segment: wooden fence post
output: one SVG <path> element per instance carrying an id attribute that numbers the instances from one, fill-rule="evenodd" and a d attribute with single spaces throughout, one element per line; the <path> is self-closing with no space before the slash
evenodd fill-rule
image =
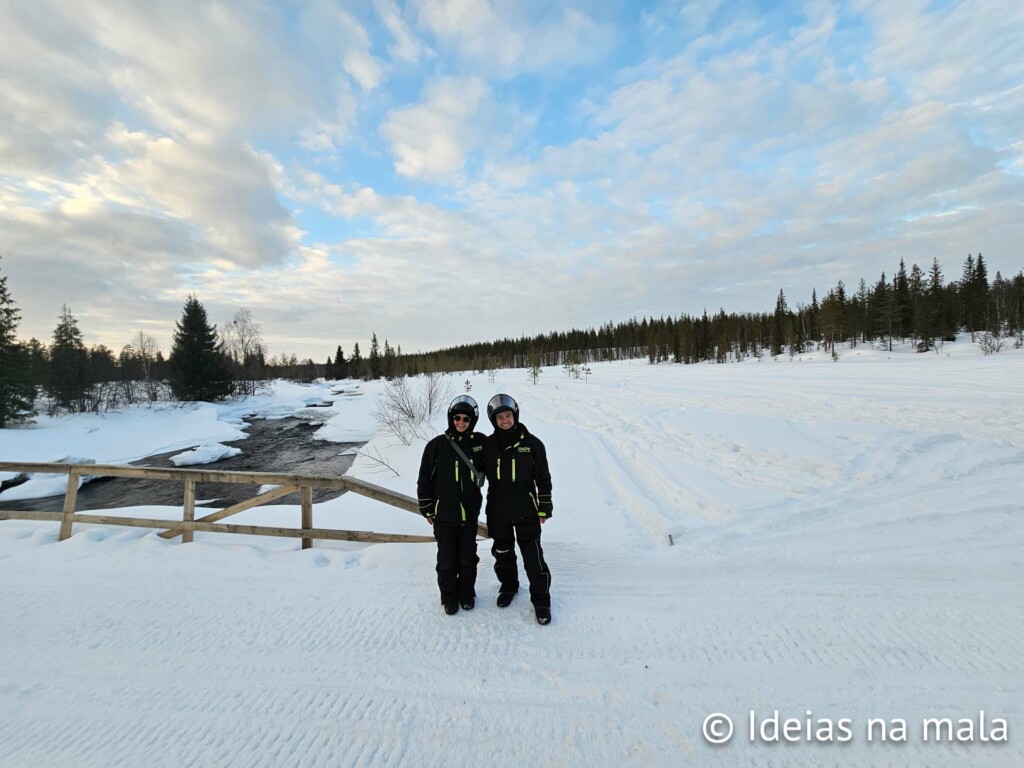
<path id="1" fill-rule="evenodd" d="M 194 519 L 196 482 L 193 478 L 185 479 L 184 491 L 183 510 L 183 522 L 193 522 Z M 194 532 L 190 530 L 182 532 L 182 543 L 192 543 Z"/>
<path id="2" fill-rule="evenodd" d="M 76 503 L 79 480 L 79 474 L 73 471 L 68 473 L 68 476 L 63 509 L 63 516 L 59 532 L 58 540 L 62 541 L 70 537 L 72 533 L 72 524 Z"/>
<path id="3" fill-rule="evenodd" d="M 311 486 L 305 485 L 300 486 L 301 514 L 301 526 L 304 530 L 313 528 L 312 513 L 312 494 L 313 490 Z M 312 547 L 312 538 L 302 538 L 301 549 L 308 549 Z"/>

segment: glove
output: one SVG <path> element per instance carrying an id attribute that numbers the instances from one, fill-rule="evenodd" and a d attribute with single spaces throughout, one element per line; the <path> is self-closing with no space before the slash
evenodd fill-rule
<path id="1" fill-rule="evenodd" d="M 434 499 L 419 499 L 419 511 L 422 516 L 428 519 L 434 518 L 435 512 L 435 503 Z"/>

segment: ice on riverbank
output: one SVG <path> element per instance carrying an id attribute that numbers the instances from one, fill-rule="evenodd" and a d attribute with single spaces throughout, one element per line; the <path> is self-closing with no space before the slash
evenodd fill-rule
<path id="1" fill-rule="evenodd" d="M 5 490 L 2 497 L 4 501 L 10 501 L 39 498 L 63 495 L 66 491 L 68 478 L 67 474 L 42 473 L 29 474 L 29 479 L 25 482 Z M 87 457 L 68 455 L 49 460 L 45 463 L 76 464 L 95 464 L 97 460 Z M 83 476 L 79 477 L 78 487 L 97 478 L 97 476 Z"/>
<path id="2" fill-rule="evenodd" d="M 177 466 L 185 466 L 209 464 L 225 458 L 236 456 L 242 453 L 240 448 L 227 446 L 220 443 L 204 443 L 191 450 L 172 456 L 169 460 Z"/>

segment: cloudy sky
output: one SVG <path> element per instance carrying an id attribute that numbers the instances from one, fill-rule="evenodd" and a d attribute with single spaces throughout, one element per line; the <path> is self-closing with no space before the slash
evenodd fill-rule
<path id="1" fill-rule="evenodd" d="M 780 286 L 794 305 L 842 280 L 876 279 L 902 259 L 926 266 L 936 255 L 952 279 L 968 253 L 984 252 L 992 272 L 1016 273 L 1024 264 L 1024 9 L 1021 0 L 860 0 L 841 2 L 571 0 L 353 0 L 190 2 L 142 0 L 0 0 L 0 267 L 23 316 L 19 335 L 48 341 L 63 303 L 77 316 L 87 341 L 119 349 L 140 329 L 154 334 L 166 353 L 185 298 L 195 292 L 218 324 L 246 307 L 261 324 L 271 353 L 291 352 L 319 359 L 377 334 L 408 351 L 621 320 L 632 316 L 771 309 Z"/>

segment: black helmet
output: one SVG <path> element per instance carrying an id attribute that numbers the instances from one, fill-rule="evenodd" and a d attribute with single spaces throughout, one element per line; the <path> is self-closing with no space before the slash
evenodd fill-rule
<path id="1" fill-rule="evenodd" d="M 487 415 L 492 425 L 497 428 L 495 417 L 499 413 L 507 411 L 511 411 L 514 416 L 514 423 L 518 423 L 519 413 L 519 407 L 516 401 L 510 396 L 506 394 L 498 394 L 491 398 L 487 407 Z"/>
<path id="2" fill-rule="evenodd" d="M 449 429 L 455 431 L 454 426 L 453 417 L 456 413 L 470 416 L 470 421 L 469 432 L 473 430 L 478 420 L 479 414 L 479 409 L 476 400 L 468 395 L 460 395 L 452 400 L 448 408 L 447 416 Z"/>

